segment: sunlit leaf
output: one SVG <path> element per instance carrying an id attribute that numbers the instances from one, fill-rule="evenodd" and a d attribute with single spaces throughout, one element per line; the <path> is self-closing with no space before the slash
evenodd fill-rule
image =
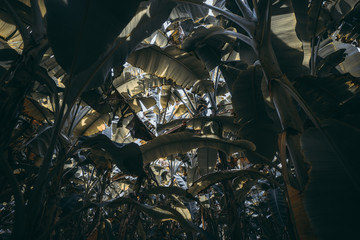
<path id="1" fill-rule="evenodd" d="M 245 177 L 258 179 L 259 178 L 264 178 L 269 179 L 265 174 L 260 172 L 261 171 L 251 169 L 247 169 L 245 170 L 229 170 L 216 172 L 205 175 L 200 178 L 193 183 L 189 189 L 188 192 L 194 196 L 206 189 L 212 185 L 219 182 L 232 179 L 236 177 Z"/>
<path id="2" fill-rule="evenodd" d="M 25 98 L 24 103 L 24 113 L 28 116 L 29 116 L 39 121 L 52 120 L 54 117 L 52 112 L 46 108 L 42 106 L 36 101 L 32 99 L 28 98 Z"/>
<path id="3" fill-rule="evenodd" d="M 255 151 L 255 145 L 249 141 L 245 140 L 238 140 L 234 141 L 226 140 L 220 138 L 215 135 L 202 135 L 187 133 L 173 133 L 175 134 L 163 135 L 158 137 L 144 145 L 141 146 L 141 150 L 143 154 L 144 163 L 148 163 L 162 157 L 165 157 L 171 154 L 178 153 L 185 153 L 191 149 L 203 147 L 207 147 L 215 149 L 220 150 L 228 154 L 231 154 L 235 152 L 240 152 L 246 150 Z"/>
<path id="4" fill-rule="evenodd" d="M 76 126 L 73 132 L 75 136 L 89 136 L 105 130 L 107 123 L 108 125 L 109 119 L 109 114 L 102 114 L 98 113 L 94 110 L 92 110 L 85 115 Z"/>
<path id="5" fill-rule="evenodd" d="M 192 88 L 196 83 L 200 85 L 197 91 L 201 93 L 208 91 L 210 92 L 214 90 L 208 86 L 202 86 L 202 81 L 208 79 L 209 75 L 203 63 L 192 54 L 184 52 L 176 47 L 174 46 L 169 46 L 165 49 L 161 49 L 156 46 L 146 46 L 133 52 L 129 57 L 127 61 L 134 66 L 139 67 L 145 71 L 145 72 L 153 74 L 159 77 L 162 77 L 173 80 L 177 84 L 188 89 Z"/>

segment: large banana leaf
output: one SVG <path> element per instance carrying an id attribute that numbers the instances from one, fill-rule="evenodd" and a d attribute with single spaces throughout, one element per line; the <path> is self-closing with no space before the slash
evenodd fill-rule
<path id="1" fill-rule="evenodd" d="M 213 85 L 206 84 L 206 80 L 209 79 L 209 75 L 204 64 L 191 53 L 187 53 L 174 46 L 169 46 L 165 49 L 161 49 L 156 46 L 146 46 L 133 52 L 132 53 L 127 60 L 132 65 L 140 68 L 146 72 L 164 78 L 173 80 L 176 84 L 188 89 L 195 87 L 197 87 L 196 91 L 200 93 L 209 92 L 213 91 Z"/>
<path id="2" fill-rule="evenodd" d="M 135 12 L 140 1 L 133 1 L 124 7 L 122 2 L 112 1 L 110 0 L 106 3 L 94 1 L 70 1 L 67 4 L 61 1 L 46 1 L 48 16 L 48 30 L 49 40 L 55 55 L 61 66 L 69 73 L 75 77 L 71 79 L 70 89 L 65 102 L 71 104 L 82 91 L 97 87 L 103 83 L 111 68 L 123 65 L 128 55 L 133 49 L 137 45 L 154 31 L 160 27 L 167 18 L 175 4 L 171 1 L 157 0 L 153 0 L 136 14 L 125 30 L 124 28 Z M 123 28 L 126 33 L 117 38 Z M 110 29 L 104 28 L 104 25 L 111 26 Z M 75 44 L 72 39 L 76 39 Z M 94 53 L 89 56 L 89 52 Z M 84 29 L 79 32 L 78 29 Z"/>
<path id="3" fill-rule="evenodd" d="M 143 155 L 144 163 L 149 163 L 159 158 L 168 156 L 169 155 L 177 153 L 185 153 L 192 149 L 197 148 L 206 147 L 215 149 L 223 151 L 229 155 L 236 152 L 240 152 L 246 150 L 254 151 L 256 147 L 254 144 L 249 141 L 245 140 L 240 140 L 232 141 L 221 139 L 214 135 L 201 135 L 188 133 L 184 132 L 185 133 L 176 133 L 167 135 L 163 135 L 158 137 L 144 145 L 140 147 Z"/>
<path id="4" fill-rule="evenodd" d="M 357 221 L 354 221 L 354 216 L 360 215 L 360 205 L 357 203 L 360 196 L 360 180 L 358 172 L 360 165 L 358 153 L 358 144 L 360 141 L 360 130 L 339 121 L 332 120 L 326 122 L 321 129 L 310 128 L 302 135 L 302 148 L 307 159 L 311 164 L 310 180 L 307 188 L 305 191 L 305 206 L 314 230 L 318 235 L 320 239 L 351 239 L 358 235 L 358 228 Z"/>
<path id="5" fill-rule="evenodd" d="M 224 66 L 221 67 L 224 77 L 229 87 L 230 92 L 232 95 L 232 103 L 236 119 L 242 127 L 240 134 L 241 136 L 254 142 L 257 147 L 257 151 L 271 160 L 276 150 L 276 141 L 277 137 L 273 129 L 273 125 L 272 121 L 268 116 L 265 102 L 261 89 L 262 73 L 259 66 L 253 66 L 246 68 L 246 64 L 239 62 L 230 63 L 237 68 L 232 68 Z M 259 159 L 248 159 L 251 161 L 257 162 Z"/>

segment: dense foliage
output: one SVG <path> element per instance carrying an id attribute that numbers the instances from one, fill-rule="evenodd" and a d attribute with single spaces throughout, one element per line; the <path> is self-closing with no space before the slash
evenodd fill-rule
<path id="1" fill-rule="evenodd" d="M 360 6 L 356 0 L 301 1 L 293 0 L 216 0 L 212 1 L 192 0 L 107 1 L 85 0 L 0 0 L 0 239 L 293 239 L 354 239 L 357 233 L 357 222 L 352 219 L 360 214 L 360 206 L 357 201 L 360 194 L 359 164 L 357 150 L 360 140 L 359 86 L 360 82 Z"/>

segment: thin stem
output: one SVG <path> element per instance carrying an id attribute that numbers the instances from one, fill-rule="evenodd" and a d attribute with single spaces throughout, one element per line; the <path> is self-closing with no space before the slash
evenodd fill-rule
<path id="1" fill-rule="evenodd" d="M 185 105 L 192 117 L 194 116 L 194 113 L 190 108 L 185 102 L 181 96 L 179 94 L 177 90 L 175 90 L 174 93 L 175 96 Z"/>
<path id="2" fill-rule="evenodd" d="M 256 17 L 258 20 L 260 15 L 259 14 L 259 10 L 257 4 L 257 0 L 252 0 L 254 11 L 256 15 Z M 270 0 L 269 2 L 271 2 Z"/>
<path id="3" fill-rule="evenodd" d="M 193 113 L 196 114 L 196 109 L 193 104 L 189 96 L 184 88 L 182 88 L 182 90 L 184 93 L 186 97 L 187 98 L 190 105 L 193 110 Z"/>
<path id="4" fill-rule="evenodd" d="M 299 103 L 299 104 L 305 112 L 316 128 L 320 128 L 320 124 L 319 122 L 308 105 L 305 101 L 292 85 L 285 83 L 285 82 L 278 79 L 273 79 L 271 80 L 277 82 Z"/>
<path id="5" fill-rule="evenodd" d="M 251 20 L 255 20 L 254 17 L 253 13 L 246 2 L 243 0 L 235 0 L 236 3 L 245 18 Z"/>

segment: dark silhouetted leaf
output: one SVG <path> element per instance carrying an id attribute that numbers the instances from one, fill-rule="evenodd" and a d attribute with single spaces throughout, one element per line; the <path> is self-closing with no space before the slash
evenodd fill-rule
<path id="1" fill-rule="evenodd" d="M 354 94 L 350 91 L 348 84 L 356 79 L 349 74 L 343 75 L 332 75 L 324 77 L 305 76 L 296 80 L 295 87 L 302 97 L 307 103 L 315 114 L 320 118 L 327 118 L 335 116 L 338 112 L 341 106 L 346 102 L 353 97 Z"/>
<path id="2" fill-rule="evenodd" d="M 242 62 L 235 62 L 230 64 L 239 68 L 228 68 L 224 66 L 221 69 L 224 75 L 224 77 L 229 87 L 229 90 L 232 95 L 232 103 L 236 119 L 242 127 L 240 133 L 241 136 L 254 142 L 257 147 L 257 152 L 258 152 L 271 160 L 276 150 L 276 141 L 277 137 L 273 129 L 273 125 L 272 121 L 268 116 L 264 99 L 261 89 L 262 73 L 259 66 L 252 66 L 246 69 L 246 64 Z M 259 162 L 259 160 L 255 157 L 255 159 L 250 159 L 250 161 Z"/>
<path id="3" fill-rule="evenodd" d="M 86 148 L 104 150 L 103 155 L 107 158 L 112 159 L 115 163 L 124 173 L 133 174 L 140 176 L 143 172 L 143 161 L 142 154 L 138 145 L 134 143 L 126 144 L 120 144 L 112 141 L 104 135 L 101 134 L 93 137 L 82 138 L 78 148 Z"/>
<path id="4" fill-rule="evenodd" d="M 302 137 L 302 147 L 306 158 L 311 164 L 310 181 L 304 195 L 305 206 L 314 229 L 320 239 L 350 239 L 357 235 L 357 223 L 353 220 L 353 216 L 360 214 L 360 208 L 358 202 L 360 195 L 360 183 L 358 171 L 360 165 L 358 153 L 358 144 L 360 141 L 360 131 L 350 126 L 339 121 L 332 120 L 324 123 L 322 130 L 313 128 L 306 130 Z M 346 195 L 346 200 L 343 199 Z"/>

